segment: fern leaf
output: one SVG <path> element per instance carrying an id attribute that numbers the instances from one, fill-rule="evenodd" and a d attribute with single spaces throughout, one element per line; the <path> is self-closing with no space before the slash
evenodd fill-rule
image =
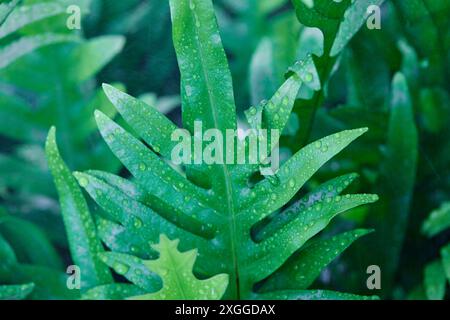
<path id="1" fill-rule="evenodd" d="M 257 280 L 261 280 L 273 273 L 296 251 L 302 247 L 309 239 L 325 228 L 336 215 L 361 205 L 377 201 L 379 197 L 371 195 L 347 195 L 343 197 L 339 196 L 328 198 L 324 201 L 318 203 L 303 213 L 296 219 L 281 229 L 270 238 L 264 241 L 259 244 L 257 254 L 258 258 L 257 263 L 249 263 L 249 269 L 258 270 L 258 275 L 254 276 Z"/>
<path id="2" fill-rule="evenodd" d="M 123 254 L 108 252 L 100 255 L 103 262 L 111 268 L 117 273 L 121 275 L 137 286 L 148 292 L 155 292 L 161 289 L 162 286 L 161 281 L 158 275 L 146 266 L 146 264 L 140 259 L 134 256 Z"/>
<path id="3" fill-rule="evenodd" d="M 276 175 L 276 184 L 267 178 L 254 187 L 254 191 L 256 195 L 252 201 L 248 205 L 248 212 L 258 212 L 258 215 L 249 215 L 249 223 L 254 223 L 262 219 L 288 202 L 309 179 L 327 162 L 334 156 L 344 149 L 349 144 L 367 131 L 364 127 L 360 129 L 345 131 L 326 137 L 308 145 L 299 151 L 284 164 L 280 168 Z M 266 195 L 265 191 L 269 191 L 272 195 L 269 199 Z"/>
<path id="4" fill-rule="evenodd" d="M 279 229 L 296 218 L 299 214 L 321 201 L 327 198 L 332 198 L 339 195 L 357 178 L 357 174 L 349 174 L 327 181 L 307 194 L 299 200 L 296 201 L 286 208 L 279 212 L 276 212 L 260 222 L 253 227 L 253 237 L 255 241 L 259 242 L 267 238 Z"/>
<path id="5" fill-rule="evenodd" d="M 158 241 L 160 232 L 172 237 L 183 238 L 182 248 L 203 247 L 207 247 L 208 241 L 200 236 L 192 234 L 178 227 L 162 217 L 149 207 L 141 203 L 140 200 L 144 201 L 145 197 L 133 184 L 122 178 L 97 172 L 88 172 L 91 174 L 75 173 L 75 176 L 89 194 L 105 211 L 109 219 L 121 224 L 125 228 L 120 228 L 112 224 L 105 222 L 99 230 L 108 246 L 112 247 L 123 238 L 124 243 L 128 243 L 128 247 L 134 249 L 130 251 L 136 255 L 145 256 L 148 252 L 147 242 L 155 243 Z M 177 222 L 178 217 L 172 215 L 170 220 Z M 109 233 L 114 233 L 115 237 L 105 237 Z M 121 229 L 121 232 L 116 229 Z"/>
<path id="6" fill-rule="evenodd" d="M 106 217 L 98 219 L 99 234 L 108 247 L 118 253 L 136 255 L 142 258 L 154 257 L 157 253 L 146 250 L 147 242 L 156 243 L 158 231 L 183 240 L 180 245 L 187 249 L 198 248 L 198 261 L 194 270 L 207 278 L 223 272 L 231 277 L 225 298 L 258 298 L 252 287 L 276 271 L 311 238 L 326 227 L 335 216 L 349 209 L 376 201 L 375 195 L 354 195 L 338 196 L 355 176 L 338 179 L 324 185 L 333 189 L 326 193 L 322 187 L 316 194 L 325 197 L 315 200 L 308 210 L 295 210 L 287 219 L 272 225 L 262 237 L 254 238 L 255 230 L 266 225 L 266 219 L 276 216 L 275 212 L 287 204 L 314 174 L 328 161 L 368 129 L 347 130 L 324 138 L 305 147 L 284 163 L 274 176 L 264 178 L 250 187 L 249 179 L 259 171 L 259 165 L 201 164 L 197 166 L 189 164 L 184 168 L 174 168 L 170 163 L 170 152 L 174 145 L 170 138 L 172 132 L 177 126 L 148 106 L 108 85 L 104 85 L 105 93 L 134 131 L 147 145 L 101 112 L 96 112 L 96 120 L 102 136 L 112 151 L 134 177 L 132 182 L 104 172 L 92 171 L 75 174 L 81 185 L 106 213 Z M 183 121 L 191 136 L 195 119 L 203 121 L 204 129 L 216 128 L 223 132 L 237 127 L 236 114 L 227 66 L 211 3 L 207 0 L 175 1 L 171 1 L 174 36 L 182 77 Z M 249 123 L 255 128 L 283 129 L 294 104 L 295 98 L 302 85 L 317 89 L 321 86 L 311 58 L 290 69 L 286 82 L 268 103 L 260 106 L 256 113 L 248 110 Z"/>
<path id="7" fill-rule="evenodd" d="M 173 26 L 173 39 L 178 58 L 181 76 L 183 117 L 184 126 L 189 130 L 193 130 L 193 126 L 198 114 L 204 114 L 203 120 L 205 129 L 214 128 L 226 130 L 236 128 L 236 122 L 234 97 L 231 77 L 213 9 L 212 2 L 199 0 L 185 1 L 171 0 L 170 3 Z"/>
<path id="8" fill-rule="evenodd" d="M 160 253 L 160 257 L 156 260 L 144 261 L 145 266 L 160 276 L 164 285 L 161 290 L 154 293 L 133 297 L 130 299 L 145 300 L 217 300 L 222 297 L 228 284 L 228 276 L 224 274 L 220 274 L 208 279 L 202 280 L 198 280 L 192 273 L 197 253 L 196 249 L 182 253 L 177 250 L 178 240 L 171 241 L 165 235 L 161 235 L 159 244 L 152 247 Z"/>
<path id="9" fill-rule="evenodd" d="M 1 3 L 0 6 L 0 27 L 2 26 L 7 18 L 18 4 L 19 0 L 13 0 L 7 3 Z"/>
<path id="10" fill-rule="evenodd" d="M 99 259 L 97 254 L 103 251 L 101 244 L 97 237 L 94 223 L 91 216 L 86 202 L 79 188 L 75 179 L 61 158 L 56 144 L 55 129 L 51 128 L 46 144 L 46 152 L 51 172 L 54 177 L 60 200 L 62 214 L 68 235 L 69 243 L 73 260 L 83 271 L 83 276 L 81 280 L 83 291 L 98 285 L 106 284 L 112 281 L 109 271 Z"/>
<path id="11" fill-rule="evenodd" d="M 148 105 L 142 101 L 124 93 L 110 85 L 104 84 L 103 88 L 107 96 L 125 120 L 129 123 L 139 136 L 157 152 L 166 157 L 170 157 L 172 151 L 176 144 L 170 138 L 177 126 L 151 106 Z M 151 134 L 158 129 L 159 135 Z"/>
<path id="12" fill-rule="evenodd" d="M 89 290 L 81 296 L 83 300 L 123 300 L 131 296 L 140 295 L 145 293 L 144 290 L 138 287 L 131 284 L 117 283 L 112 283 L 114 284 L 109 284 L 96 287 Z"/>
<path id="13" fill-rule="evenodd" d="M 286 289 L 292 289 L 302 290 L 307 289 L 316 279 L 324 268 L 346 249 L 355 241 L 371 232 L 367 230 L 355 230 L 343 233 L 328 239 L 313 241 L 297 252 L 278 270 L 264 282 L 260 290 L 264 292 Z"/>

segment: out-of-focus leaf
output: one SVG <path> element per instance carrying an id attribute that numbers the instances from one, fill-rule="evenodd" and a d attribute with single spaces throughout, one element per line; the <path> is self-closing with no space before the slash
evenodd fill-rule
<path id="1" fill-rule="evenodd" d="M 429 88 L 420 90 L 420 100 L 419 105 L 420 111 L 420 116 L 424 126 L 427 130 L 434 134 L 440 134 L 443 130 L 448 129 L 447 126 L 448 122 L 446 121 L 450 116 L 450 102 L 448 92 L 446 92 L 440 88 Z"/>
<path id="2" fill-rule="evenodd" d="M 65 42 L 78 41 L 78 36 L 68 35 L 52 34 L 42 34 L 34 36 L 29 36 L 23 37 L 16 41 L 0 49 L 0 69 L 4 68 L 12 63 L 16 60 L 25 55 L 41 47 L 56 43 Z"/>
<path id="3" fill-rule="evenodd" d="M 446 73 L 441 71 L 447 69 L 450 62 L 448 51 L 450 47 L 450 23 L 448 17 L 450 10 L 450 3 L 446 0 L 400 0 L 392 2 L 398 10 L 402 22 L 401 26 L 405 29 L 409 42 L 413 44 L 421 57 L 427 59 L 428 63 L 426 71 L 423 75 L 424 80 L 431 83 L 445 85 Z"/>
<path id="4" fill-rule="evenodd" d="M 51 196 L 54 195 L 52 188 L 51 176 L 41 168 L 29 162 L 13 157 L 0 154 L 0 175 L 8 179 L 0 179 L 0 187 L 7 187 L 21 190 L 25 193 L 38 194 Z"/>
<path id="5" fill-rule="evenodd" d="M 50 242 L 44 232 L 30 222 L 7 215 L 3 216 L 0 215 L 0 233 L 11 243 L 18 258 L 21 263 L 26 263 L 35 265 L 39 265 L 61 270 L 62 268 L 62 262 L 55 249 Z"/>
<path id="6" fill-rule="evenodd" d="M 31 299 L 40 300 L 48 300 L 75 299 L 79 298 L 79 290 L 68 290 L 67 283 L 68 275 L 58 270 L 52 269 L 46 267 L 23 264 L 15 264 L 6 271 L 0 271 L 0 281 L 11 283 L 34 283 L 35 286 L 33 291 L 30 296 Z"/>
<path id="7" fill-rule="evenodd" d="M 441 300 L 445 297 L 446 279 L 446 275 L 443 267 L 441 261 L 438 260 L 431 263 L 426 266 L 424 274 L 424 282 L 426 294 L 429 300 Z"/>
<path id="8" fill-rule="evenodd" d="M 73 75 L 73 81 L 78 82 L 82 82 L 94 76 L 120 52 L 124 45 L 125 41 L 122 36 L 105 36 L 101 37 L 98 37 L 91 40 L 80 45 L 72 52 L 71 61 L 75 62 L 67 72 L 69 77 Z M 104 48 L 108 48 L 105 52 Z"/>
<path id="9" fill-rule="evenodd" d="M 270 97 L 283 80 L 283 74 L 287 67 L 295 61 L 295 50 L 297 42 L 299 26 L 292 11 L 281 10 L 287 6 L 288 0 L 259 0 L 233 1 L 225 0 L 214 4 L 217 14 L 225 49 L 233 56 L 230 63 L 235 88 L 240 88 L 235 93 L 238 106 L 248 103 L 249 97 L 254 105 L 262 100 L 255 101 L 255 97 L 248 96 L 249 91 L 249 85 L 253 85 L 250 80 L 253 76 L 249 72 L 249 68 L 255 52 L 263 39 L 270 38 L 270 42 L 277 48 L 283 47 L 283 50 L 274 50 L 273 55 L 274 59 L 270 63 L 275 72 L 273 80 L 277 81 L 264 98 Z"/>
<path id="10" fill-rule="evenodd" d="M 404 76 L 399 73 L 394 77 L 392 85 L 392 96 L 390 116 L 385 157 L 380 169 L 380 179 L 377 186 L 382 201 L 372 209 L 368 217 L 368 224 L 377 231 L 371 242 L 371 249 L 366 251 L 371 255 L 367 259 L 378 264 L 383 272 L 383 291 L 388 292 L 397 269 L 400 252 L 402 248 L 411 206 L 411 200 L 415 182 L 418 153 L 418 136 L 409 89 Z"/>
<path id="11" fill-rule="evenodd" d="M 422 229 L 423 232 L 426 236 L 431 237 L 436 235 L 446 229 L 450 227 L 450 202 L 445 203 L 439 208 L 433 211 L 428 218 L 424 223 Z"/>
<path id="12" fill-rule="evenodd" d="M 296 58 L 303 59 L 307 58 L 307 55 L 301 57 L 297 57 L 298 25 L 293 14 L 286 14 L 273 19 L 273 26 L 271 31 L 260 41 L 253 54 L 250 62 L 249 77 L 251 100 L 252 104 L 256 105 L 272 96 L 282 82 L 284 81 L 285 71 L 289 66 L 293 64 Z M 281 47 L 285 49 L 282 50 L 276 50 Z"/>
<path id="13" fill-rule="evenodd" d="M 335 56 L 340 53 L 365 22 L 368 16 L 368 8 L 371 6 L 381 6 L 385 0 L 358 0 L 356 1 L 352 1 L 352 3 L 347 10 L 344 15 L 344 21 L 341 23 L 330 53 L 331 56 Z"/>
<path id="14" fill-rule="evenodd" d="M 17 262 L 17 258 L 13 249 L 3 236 L 0 233 L 0 255 L 1 261 L 0 268 L 1 272 L 8 269 L 9 267 Z"/>
<path id="15" fill-rule="evenodd" d="M 372 43 L 367 44 L 363 40 L 370 36 L 372 31 L 366 31 L 358 35 L 357 39 L 342 56 L 345 64 L 348 91 L 347 104 L 359 107 L 359 117 L 371 116 L 382 110 L 388 109 L 389 103 L 389 97 L 391 73 L 384 60 L 380 59 L 370 60 L 356 58 L 359 57 L 364 57 L 372 54 L 373 50 L 379 49 Z M 376 124 L 371 127 L 376 128 L 383 126 L 382 124 Z M 345 119 L 351 121 L 355 119 Z"/>
<path id="16" fill-rule="evenodd" d="M 34 288 L 34 284 L 30 283 L 32 284 L 18 285 L 14 285 L 0 286 L 0 300 L 20 300 L 24 299 L 32 292 Z"/>
<path id="17" fill-rule="evenodd" d="M 447 244 L 446 246 L 441 249 L 442 264 L 444 268 L 445 273 L 448 280 L 450 283 L 450 244 Z"/>
<path id="18" fill-rule="evenodd" d="M 35 22 L 46 19 L 50 17 L 58 15 L 66 12 L 67 7 L 70 1 L 57 0 L 57 1 L 20 6 L 20 10 L 13 10 L 5 21 L 0 27 L 0 39 L 5 37 L 22 28 Z M 0 19 L 1 22 L 1 16 Z"/>

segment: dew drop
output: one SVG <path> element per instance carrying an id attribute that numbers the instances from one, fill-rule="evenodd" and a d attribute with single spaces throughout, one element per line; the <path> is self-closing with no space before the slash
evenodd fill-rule
<path id="1" fill-rule="evenodd" d="M 89 182 L 89 180 L 85 177 L 81 177 L 79 180 L 79 182 L 80 186 L 84 188 L 88 186 Z"/>
<path id="2" fill-rule="evenodd" d="M 165 269 L 164 269 L 160 270 L 161 277 L 162 276 L 166 276 L 168 273 L 169 272 Z"/>
<path id="3" fill-rule="evenodd" d="M 139 218 L 135 217 L 133 222 L 133 226 L 136 228 L 141 228 L 143 224 L 142 220 Z"/>
<path id="4" fill-rule="evenodd" d="M 190 97 L 192 96 L 192 91 L 193 91 L 191 86 L 187 85 L 185 87 L 185 91 L 187 96 Z"/>
<path id="5" fill-rule="evenodd" d="M 277 186 L 280 182 L 280 180 L 278 176 L 274 175 L 275 176 L 268 176 L 267 178 L 270 184 L 275 185 L 273 186 Z"/>
<path id="6" fill-rule="evenodd" d="M 294 179 L 290 179 L 288 183 L 289 187 L 294 188 L 295 186 L 295 180 Z"/>
<path id="7" fill-rule="evenodd" d="M 121 275 L 124 275 L 128 272 L 129 268 L 130 267 L 122 263 L 117 262 L 115 263 L 114 263 L 113 267 L 116 272 Z"/>
<path id="8" fill-rule="evenodd" d="M 313 75 L 309 72 L 308 72 L 304 75 L 303 80 L 306 82 L 311 82 L 313 79 Z"/>

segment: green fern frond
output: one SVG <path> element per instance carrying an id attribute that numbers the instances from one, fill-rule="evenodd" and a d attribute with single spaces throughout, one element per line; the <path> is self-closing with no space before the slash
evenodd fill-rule
<path id="1" fill-rule="evenodd" d="M 153 249 L 159 253 L 159 258 L 156 260 L 150 260 L 142 262 L 146 268 L 159 275 L 162 281 L 162 289 L 154 293 L 132 297 L 129 299 L 140 300 L 217 300 L 221 298 L 225 292 L 228 284 L 228 276 L 224 274 L 217 275 L 211 278 L 203 280 L 197 279 L 192 273 L 197 254 L 197 249 L 182 253 L 177 250 L 179 240 L 169 240 L 165 235 L 161 235 L 159 244 L 152 245 Z"/>
<path id="2" fill-rule="evenodd" d="M 157 252 L 148 252 L 148 242 L 157 243 L 161 233 L 180 240 L 180 250 L 198 249 L 198 261 L 194 271 L 207 278 L 221 273 L 229 274 L 230 280 L 225 298 L 253 299 L 263 295 L 254 288 L 270 277 L 284 273 L 290 257 L 303 249 L 306 243 L 326 227 L 335 216 L 352 208 L 377 201 L 376 195 L 339 195 L 352 179 L 335 180 L 316 192 L 319 197 L 311 199 L 306 207 L 300 203 L 286 212 L 282 209 L 323 164 L 368 130 L 360 129 L 343 131 L 317 141 L 303 148 L 284 163 L 274 176 L 264 177 L 253 186 L 249 185 L 250 178 L 259 173 L 260 165 L 188 165 L 183 173 L 169 165 L 171 151 L 176 144 L 169 138 L 177 126 L 153 108 L 111 86 L 104 85 L 105 93 L 129 125 L 146 143 L 139 140 L 101 112 L 96 112 L 96 120 L 101 133 L 110 148 L 134 177 L 133 182 L 105 172 L 92 171 L 75 174 L 80 184 L 105 212 L 106 218 L 98 219 L 98 232 L 103 241 L 111 250 L 144 258 L 156 257 Z M 183 116 L 184 127 L 192 134 L 195 120 L 202 120 L 204 129 L 215 128 L 223 131 L 237 128 L 235 108 L 230 74 L 210 0 L 192 0 L 188 2 L 173 0 L 171 4 L 174 40 L 181 73 Z M 250 122 L 257 129 L 283 129 L 286 125 L 300 87 L 305 86 L 318 87 L 319 81 L 312 60 L 306 60 L 291 69 L 288 79 L 271 100 L 248 113 Z M 338 248 L 334 241 L 321 243 L 321 250 L 342 250 L 355 239 L 350 236 L 347 243 Z M 301 297 L 305 283 L 300 281 L 289 298 Z M 323 261 L 310 274 L 309 284 L 327 261 Z M 303 269 L 301 260 L 310 258 L 300 258 L 297 267 Z M 269 217 L 277 223 L 264 222 Z M 271 141 L 272 149 L 278 141 Z"/>

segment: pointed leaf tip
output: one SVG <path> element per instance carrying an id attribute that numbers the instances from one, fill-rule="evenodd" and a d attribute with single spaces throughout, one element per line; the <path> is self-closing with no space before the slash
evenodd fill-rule
<path id="1" fill-rule="evenodd" d="M 115 91 L 116 91 L 118 90 L 111 85 L 107 83 L 104 83 L 103 82 L 102 87 L 105 93 L 108 97 Z"/>
<path id="2" fill-rule="evenodd" d="M 396 83 L 406 83 L 406 78 L 402 72 L 398 72 L 394 75 L 393 82 Z"/>
<path id="3" fill-rule="evenodd" d="M 97 123 L 99 125 L 107 119 L 109 119 L 108 116 L 101 111 L 97 109 L 94 112 L 94 116 Z"/>

